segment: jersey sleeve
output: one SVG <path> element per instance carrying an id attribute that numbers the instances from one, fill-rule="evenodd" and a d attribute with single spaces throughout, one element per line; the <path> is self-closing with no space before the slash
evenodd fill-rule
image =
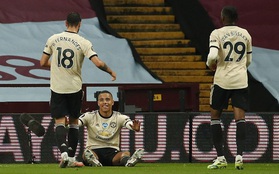
<path id="1" fill-rule="evenodd" d="M 87 40 L 85 40 L 84 45 L 84 49 L 83 49 L 85 57 L 89 58 L 89 59 L 93 56 L 98 54 L 94 51 L 94 50 L 93 46 L 91 42 Z"/>
<path id="2" fill-rule="evenodd" d="M 82 114 L 79 118 L 79 120 L 78 125 L 81 126 L 86 126 L 87 125 L 87 121 L 88 113 L 86 113 Z"/>
<path id="3" fill-rule="evenodd" d="M 118 118 L 119 124 L 123 127 L 127 127 L 127 125 L 131 120 L 129 116 L 125 115 L 122 114 L 118 112 Z"/>
<path id="4" fill-rule="evenodd" d="M 217 34 L 218 30 L 213 30 L 211 34 L 210 33 L 209 44 L 210 49 L 211 47 L 215 47 L 215 48 L 219 49 L 218 32 Z"/>
<path id="5" fill-rule="evenodd" d="M 251 54 L 252 52 L 252 39 L 250 35 L 251 34 L 248 34 L 250 38 L 248 39 L 249 41 L 247 45 L 247 54 Z"/>
<path id="6" fill-rule="evenodd" d="M 45 46 L 43 52 L 48 55 L 52 55 L 52 51 L 51 47 L 52 43 L 52 37 L 50 37 L 47 41 Z"/>
<path id="7" fill-rule="evenodd" d="M 248 34 L 250 38 L 248 39 L 249 41 L 247 45 L 247 60 L 246 65 L 247 67 L 251 64 L 252 60 L 252 39 L 250 35 Z"/>

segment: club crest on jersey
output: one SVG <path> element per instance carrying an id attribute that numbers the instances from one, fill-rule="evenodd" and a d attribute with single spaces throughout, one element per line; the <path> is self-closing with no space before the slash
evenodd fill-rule
<path id="1" fill-rule="evenodd" d="M 108 124 L 106 123 L 102 123 L 102 127 L 105 128 L 109 127 L 108 126 Z"/>
<path id="2" fill-rule="evenodd" d="M 111 128 L 115 128 L 116 127 L 116 123 L 115 122 L 111 122 L 110 125 Z"/>

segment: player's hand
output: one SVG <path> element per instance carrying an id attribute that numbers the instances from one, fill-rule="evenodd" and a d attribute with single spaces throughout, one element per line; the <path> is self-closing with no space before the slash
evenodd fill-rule
<path id="1" fill-rule="evenodd" d="M 132 123 L 133 121 L 133 125 L 130 125 L 133 130 L 137 132 L 141 131 L 140 130 L 140 128 L 141 122 L 138 120 L 133 120 Z"/>
<path id="2" fill-rule="evenodd" d="M 114 81 L 116 80 L 116 74 L 113 70 L 112 72 L 111 75 L 112 76 L 111 80 Z"/>

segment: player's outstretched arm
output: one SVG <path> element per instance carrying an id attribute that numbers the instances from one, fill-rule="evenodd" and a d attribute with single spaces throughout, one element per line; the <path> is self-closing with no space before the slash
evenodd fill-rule
<path id="1" fill-rule="evenodd" d="M 130 126 L 134 131 L 139 132 L 140 131 L 140 127 L 141 123 L 139 120 L 133 120 L 133 122 L 132 120 L 133 124 L 130 124 Z"/>
<path id="2" fill-rule="evenodd" d="M 113 81 L 116 80 L 116 73 L 113 71 L 112 70 L 109 66 L 106 65 L 106 63 L 99 59 L 98 56 L 94 55 L 96 56 L 91 57 L 91 61 L 100 69 L 103 71 L 104 71 L 110 74 L 112 78 L 111 80 Z"/>

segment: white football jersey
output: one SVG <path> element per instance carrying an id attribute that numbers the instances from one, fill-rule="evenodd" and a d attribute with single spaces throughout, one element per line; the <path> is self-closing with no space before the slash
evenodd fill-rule
<path id="1" fill-rule="evenodd" d="M 211 32 L 210 39 L 210 47 L 215 47 L 218 49 L 217 68 L 214 77 L 214 84 L 216 84 L 224 89 L 240 89 L 248 87 L 248 79 L 246 61 L 247 63 L 247 54 L 252 54 L 252 40 L 250 35 L 246 29 L 241 28 L 237 26 L 225 26 L 215 30 Z"/>
<path id="2" fill-rule="evenodd" d="M 86 126 L 87 130 L 87 137 L 86 148 L 94 149 L 101 148 L 114 148 L 118 150 L 121 150 L 119 149 L 120 143 L 120 132 L 122 128 L 122 127 L 126 127 L 126 124 L 131 120 L 127 115 L 123 115 L 119 112 L 113 111 L 113 113 L 110 117 L 106 118 L 107 117 L 102 117 L 97 110 L 92 112 L 88 112 L 79 117 L 79 121 L 82 125 Z"/>
<path id="3" fill-rule="evenodd" d="M 84 59 L 85 56 L 89 58 L 97 53 L 93 49 L 92 43 L 86 39 L 76 33 L 64 31 L 63 33 L 55 34 L 48 39 L 46 45 L 44 49 L 44 53 L 52 56 L 51 59 L 51 66 L 50 85 L 50 89 L 57 93 L 74 93 L 82 89 L 82 81 L 81 70 Z"/>

